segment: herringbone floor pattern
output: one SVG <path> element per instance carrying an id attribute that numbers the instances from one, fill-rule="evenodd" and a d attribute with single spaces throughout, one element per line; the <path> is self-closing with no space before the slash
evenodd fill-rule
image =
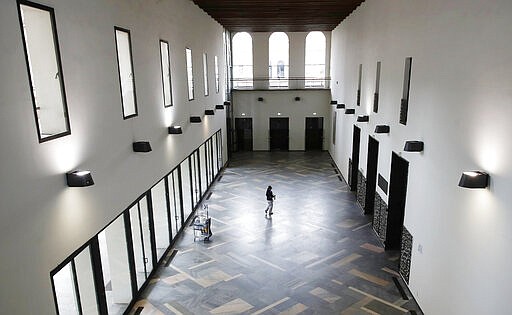
<path id="1" fill-rule="evenodd" d="M 131 313 L 150 314 L 406 314 L 411 310 L 420 311 L 413 300 L 403 300 L 392 279 L 397 276 L 398 252 L 385 252 L 371 228 L 371 218 L 363 215 L 353 195 L 335 170 L 327 153 L 289 152 L 253 152 L 235 155 L 219 180 L 212 184 L 212 197 L 202 202 L 209 205 L 213 235 L 210 242 L 194 241 L 192 228 L 188 227 L 175 245 L 176 253 L 173 259 L 160 268 Z M 271 184 L 276 197 L 273 219 L 266 218 L 264 212 L 266 206 L 265 189 Z"/>

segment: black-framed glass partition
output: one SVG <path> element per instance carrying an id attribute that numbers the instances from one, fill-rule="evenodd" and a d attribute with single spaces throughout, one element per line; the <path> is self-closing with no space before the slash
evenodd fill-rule
<path id="1" fill-rule="evenodd" d="M 158 264 L 161 263 L 190 218 L 223 165 L 222 156 L 222 136 L 220 129 L 179 164 L 140 196 L 115 219 L 89 241 L 71 255 L 50 273 L 57 315 L 80 314 L 124 314 L 142 289 L 147 285 L 148 280 Z"/>

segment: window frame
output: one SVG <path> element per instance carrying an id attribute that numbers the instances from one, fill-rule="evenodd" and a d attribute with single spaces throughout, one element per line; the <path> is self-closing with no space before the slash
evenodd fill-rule
<path id="1" fill-rule="evenodd" d="M 171 65 L 170 46 L 169 42 L 165 40 L 161 39 L 159 41 L 159 50 L 160 56 L 161 72 L 162 82 L 163 96 L 163 100 L 164 106 L 165 108 L 174 106 L 173 105 L 173 99 L 172 78 Z M 167 61 L 169 68 L 168 70 L 169 76 L 168 75 L 169 85 L 170 103 L 166 105 L 165 94 L 166 94 L 165 87 L 165 80 L 163 63 L 162 46 L 163 42 L 167 47 Z"/>
<path id="2" fill-rule="evenodd" d="M 218 57 L 216 54 L 214 57 L 214 62 L 215 86 L 216 94 L 218 94 L 220 89 L 220 79 L 218 63 Z"/>
<path id="3" fill-rule="evenodd" d="M 208 68 L 208 57 L 206 52 L 204 52 L 202 56 L 203 62 L 203 77 L 204 83 L 203 81 L 204 89 L 204 95 L 205 97 L 209 96 L 209 87 Z"/>
<path id="4" fill-rule="evenodd" d="M 188 47 L 185 47 L 185 60 L 187 83 L 187 90 L 188 100 L 190 101 L 194 100 L 194 83 L 193 64 L 193 60 L 192 49 Z M 190 78 L 188 77 L 189 73 L 188 71 L 189 67 L 188 60 L 188 56 L 187 52 L 190 51 L 190 72 L 191 76 Z"/>
<path id="5" fill-rule="evenodd" d="M 118 71 L 119 86 L 120 88 L 121 100 L 123 119 L 126 120 L 138 116 L 138 109 L 136 89 L 135 75 L 134 68 L 133 55 L 133 51 L 131 37 L 131 33 L 129 29 L 123 28 L 118 26 L 114 26 L 114 30 L 116 51 L 116 56 Z M 130 60 L 131 71 L 133 84 L 133 89 L 134 107 L 135 113 L 125 116 L 125 106 L 123 98 L 123 91 L 121 79 L 121 75 L 119 57 L 119 49 L 117 43 L 117 31 L 123 32 L 127 33 L 128 37 L 129 48 Z"/>
<path id="6" fill-rule="evenodd" d="M 54 8 L 33 2 L 24 0 L 17 0 L 18 18 L 19 16 L 20 27 L 25 58 L 27 69 L 30 91 L 34 114 L 34 116 L 39 143 L 41 143 L 69 135 L 71 134 L 71 130 L 69 114 L 65 89 L 64 79 L 58 35 L 57 26 Z M 23 5 L 49 12 L 52 30 L 53 44 L 55 51 L 55 56 L 58 69 L 59 81 L 63 109 L 63 113 L 66 127 L 65 131 L 46 137 L 42 137 L 41 128 L 39 121 L 38 109 L 34 92 L 34 85 L 28 51 L 21 8 L 22 4 Z"/>

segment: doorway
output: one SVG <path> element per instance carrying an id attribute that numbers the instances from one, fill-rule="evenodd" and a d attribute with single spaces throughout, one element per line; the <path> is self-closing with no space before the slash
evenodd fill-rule
<path id="1" fill-rule="evenodd" d="M 377 170 L 378 160 L 379 142 L 375 139 L 369 135 L 368 147 L 367 168 L 367 174 L 365 204 L 364 214 L 373 214 L 374 212 L 375 195 L 376 191 Z"/>
<path id="2" fill-rule="evenodd" d="M 306 128 L 305 133 L 305 151 L 321 151 L 323 147 L 323 117 L 306 117 L 306 121 L 305 124 Z"/>
<path id="3" fill-rule="evenodd" d="M 354 125 L 353 134 L 352 160 L 351 168 L 350 187 L 351 191 L 356 191 L 357 189 L 358 171 L 359 160 L 360 142 L 360 128 Z"/>
<path id="4" fill-rule="evenodd" d="M 270 123 L 269 140 L 270 144 L 269 147 L 270 151 L 289 151 L 289 118 L 270 118 Z"/>
<path id="5" fill-rule="evenodd" d="M 253 129 L 252 118 L 235 118 L 236 141 L 235 146 L 235 151 L 253 151 Z"/>
<path id="6" fill-rule="evenodd" d="M 392 155 L 390 180 L 389 193 L 389 200 L 386 231 L 385 248 L 387 250 L 399 250 L 401 246 L 401 239 L 404 220 L 407 186 L 408 168 L 409 162 L 404 159 L 397 154 L 393 152 Z"/>

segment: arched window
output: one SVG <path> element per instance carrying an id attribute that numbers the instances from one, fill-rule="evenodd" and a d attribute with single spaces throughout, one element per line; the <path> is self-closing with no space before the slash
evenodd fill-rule
<path id="1" fill-rule="evenodd" d="M 289 40 L 287 34 L 283 32 L 273 32 L 269 38 L 269 87 L 288 87 L 289 69 Z"/>
<path id="2" fill-rule="evenodd" d="M 318 31 L 314 31 L 309 33 L 306 38 L 305 53 L 305 87 L 325 87 L 325 71 L 326 39 L 323 33 Z"/>
<path id="3" fill-rule="evenodd" d="M 251 35 L 246 32 L 242 32 L 234 34 L 232 41 L 233 71 L 233 88 L 253 88 L 253 60 L 252 39 Z"/>

